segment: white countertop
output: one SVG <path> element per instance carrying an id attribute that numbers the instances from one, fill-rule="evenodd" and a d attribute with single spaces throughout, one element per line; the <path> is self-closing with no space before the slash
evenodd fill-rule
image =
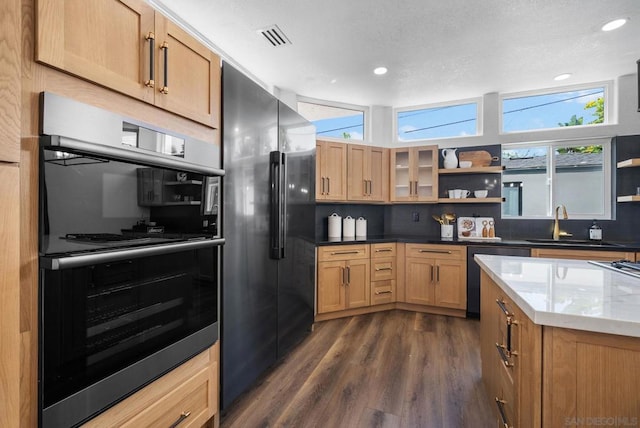
<path id="1" fill-rule="evenodd" d="M 640 337 L 640 279 L 590 264 L 586 261 L 486 255 L 476 255 L 475 259 L 480 266 L 535 324 L 550 326 L 629 336 Z"/>

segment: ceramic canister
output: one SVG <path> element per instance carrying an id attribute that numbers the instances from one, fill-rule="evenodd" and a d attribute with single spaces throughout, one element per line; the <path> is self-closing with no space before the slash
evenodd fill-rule
<path id="1" fill-rule="evenodd" d="M 360 217 L 356 220 L 355 225 L 356 233 L 354 234 L 358 237 L 366 238 L 367 230 L 367 221 L 364 217 Z"/>
<path id="2" fill-rule="evenodd" d="M 336 213 L 334 213 L 328 217 L 328 238 L 336 238 L 340 239 L 342 235 L 342 218 Z"/>
<path id="3" fill-rule="evenodd" d="M 355 220 L 350 216 L 348 216 L 343 219 L 343 237 L 354 237 L 355 235 Z"/>

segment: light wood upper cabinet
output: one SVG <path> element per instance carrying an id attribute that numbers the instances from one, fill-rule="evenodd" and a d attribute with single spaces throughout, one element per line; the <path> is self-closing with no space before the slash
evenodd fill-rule
<path id="1" fill-rule="evenodd" d="M 388 200 L 388 149 L 362 145 L 348 144 L 347 166 L 348 180 L 347 199 L 353 201 L 368 201 L 383 202 Z"/>
<path id="2" fill-rule="evenodd" d="M 159 88 L 156 93 L 155 104 L 160 107 L 215 128 L 220 128 L 220 91 L 221 79 L 220 58 L 167 18 L 156 12 L 155 17 L 156 41 L 159 45 L 155 57 Z"/>
<path id="3" fill-rule="evenodd" d="M 316 199 L 330 201 L 345 201 L 347 198 L 347 144 L 328 141 L 317 140 L 316 147 Z"/>
<path id="4" fill-rule="evenodd" d="M 389 182 L 390 200 L 396 202 L 435 202 L 438 198 L 438 146 L 417 147 L 394 149 L 390 150 Z"/>
<path id="5" fill-rule="evenodd" d="M 189 35 L 141 0 L 38 0 L 37 5 L 36 60 L 119 92 L 141 100 L 214 128 L 220 128 L 220 59 Z"/>

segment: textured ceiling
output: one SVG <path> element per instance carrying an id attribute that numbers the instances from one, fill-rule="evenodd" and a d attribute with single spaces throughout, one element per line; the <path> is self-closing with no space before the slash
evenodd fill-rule
<path id="1" fill-rule="evenodd" d="M 608 80 L 636 72 L 636 62 L 640 57 L 640 0 L 369 0 L 234 0 L 147 0 L 201 35 L 221 54 L 268 87 L 275 86 L 302 96 L 361 105 L 384 105 L 398 107 L 478 97 L 490 92 L 514 92 Z M 273 48 L 256 30 L 277 24 L 293 44 Z M 613 32 L 603 33 L 599 28 L 608 21 L 620 17 L 630 18 L 628 24 Z M 382 77 L 371 72 L 378 65 L 388 66 L 389 72 Z M 555 82 L 552 77 L 567 72 L 574 76 L 562 82 Z"/>

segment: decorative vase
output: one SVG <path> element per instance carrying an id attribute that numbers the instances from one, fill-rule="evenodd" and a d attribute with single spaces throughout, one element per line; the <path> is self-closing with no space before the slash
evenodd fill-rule
<path id="1" fill-rule="evenodd" d="M 456 155 L 456 153 L 457 149 L 444 149 L 443 148 L 442 153 L 444 160 L 444 168 L 447 169 L 453 169 L 458 167 L 458 159 Z"/>

